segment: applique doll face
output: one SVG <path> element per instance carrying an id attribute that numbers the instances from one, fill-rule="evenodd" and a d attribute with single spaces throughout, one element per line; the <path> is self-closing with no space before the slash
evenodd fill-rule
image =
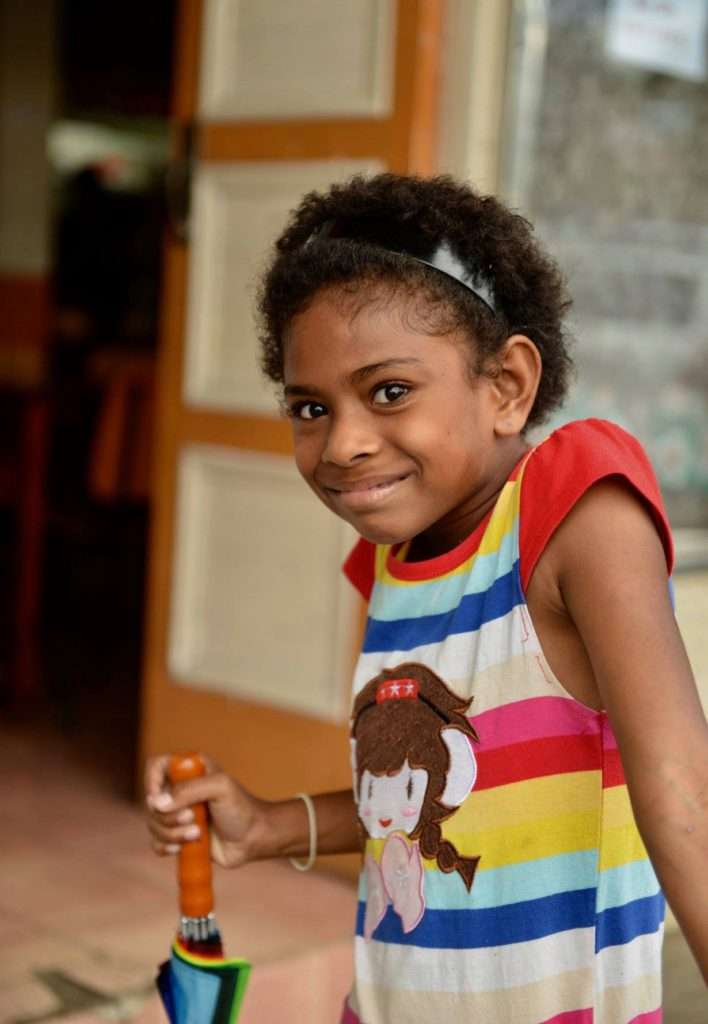
<path id="1" fill-rule="evenodd" d="M 454 694 L 436 674 L 421 664 L 406 663 L 382 672 L 361 690 L 354 703 L 351 736 L 356 799 L 361 824 L 370 838 L 387 839 L 398 832 L 419 843 L 421 857 L 435 860 L 439 869 L 446 872 L 457 871 L 470 890 L 479 858 L 459 856 L 453 844 L 442 838 L 441 825 L 468 796 L 476 781 L 477 769 L 472 744 L 478 736 L 465 715 L 470 703 Z"/>
<path id="2" fill-rule="evenodd" d="M 397 831 L 410 835 L 418 825 L 428 784 L 428 772 L 422 768 L 412 768 L 406 759 L 400 771 L 390 775 L 378 776 L 366 769 L 362 775 L 359 790 L 359 815 L 369 836 L 373 838 L 384 838 Z"/>

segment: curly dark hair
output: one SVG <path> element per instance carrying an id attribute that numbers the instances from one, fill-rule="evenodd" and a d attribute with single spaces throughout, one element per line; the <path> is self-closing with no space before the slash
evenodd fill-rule
<path id="1" fill-rule="evenodd" d="M 407 317 L 415 316 L 417 329 L 441 335 L 463 330 L 474 344 L 474 373 L 490 372 L 494 356 L 512 333 L 523 333 L 534 342 L 542 358 L 542 376 L 527 426 L 541 424 L 565 398 L 572 366 L 563 319 L 571 303 L 562 274 L 534 237 L 532 225 L 492 196 L 478 195 L 472 188 L 445 175 L 428 179 L 386 173 L 371 177 L 357 176 L 324 192 L 307 193 L 278 240 L 261 286 L 258 303 L 263 371 L 274 382 L 283 383 L 283 338 L 288 325 L 322 288 L 335 287 L 366 300 L 372 284 L 408 299 Z M 470 274 L 483 278 L 493 295 L 495 312 L 450 277 L 370 241 L 372 223 L 378 226 L 378 237 L 393 249 L 406 249 L 405 236 L 422 239 L 431 250 L 444 242 Z M 331 225 L 345 225 L 333 235 Z"/>

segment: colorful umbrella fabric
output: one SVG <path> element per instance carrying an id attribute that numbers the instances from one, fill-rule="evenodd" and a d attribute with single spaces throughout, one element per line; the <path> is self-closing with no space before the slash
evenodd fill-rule
<path id="1" fill-rule="evenodd" d="M 196 823 L 200 826 L 200 838 L 184 844 L 179 855 L 178 872 L 181 919 L 178 934 L 173 944 L 170 958 L 159 969 L 157 984 L 170 1024 L 234 1024 L 241 1006 L 250 971 L 250 965 L 245 959 L 224 957 L 221 939 L 213 913 L 213 896 L 207 813 L 204 804 L 193 808 Z M 196 755 L 183 755 L 171 759 L 169 774 L 172 783 L 204 774 L 204 765 Z"/>

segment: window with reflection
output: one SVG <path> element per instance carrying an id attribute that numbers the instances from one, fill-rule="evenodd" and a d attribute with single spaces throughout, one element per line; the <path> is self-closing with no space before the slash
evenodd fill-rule
<path id="1" fill-rule="evenodd" d="M 510 47 L 502 194 L 534 222 L 537 232 L 566 272 L 574 302 L 571 320 L 578 379 L 557 423 L 591 414 L 617 421 L 642 439 L 657 469 L 674 527 L 708 527 L 708 86 L 706 78 L 706 3 L 702 0 L 514 0 Z"/>

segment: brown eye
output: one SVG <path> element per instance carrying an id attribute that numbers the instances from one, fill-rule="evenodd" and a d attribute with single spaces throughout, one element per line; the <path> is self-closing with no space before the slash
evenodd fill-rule
<path id="1" fill-rule="evenodd" d="M 406 794 L 409 801 L 412 799 L 413 791 L 413 785 L 412 776 L 409 777 L 406 788 Z"/>
<path id="2" fill-rule="evenodd" d="M 327 408 L 320 403 L 312 401 L 298 402 L 290 408 L 289 415 L 295 419 L 308 420 L 312 420 L 327 415 Z"/>
<path id="3" fill-rule="evenodd" d="M 385 405 L 395 403 L 407 395 L 410 389 L 407 386 L 400 383 L 391 382 L 380 386 L 373 392 L 372 401 L 378 405 Z"/>

